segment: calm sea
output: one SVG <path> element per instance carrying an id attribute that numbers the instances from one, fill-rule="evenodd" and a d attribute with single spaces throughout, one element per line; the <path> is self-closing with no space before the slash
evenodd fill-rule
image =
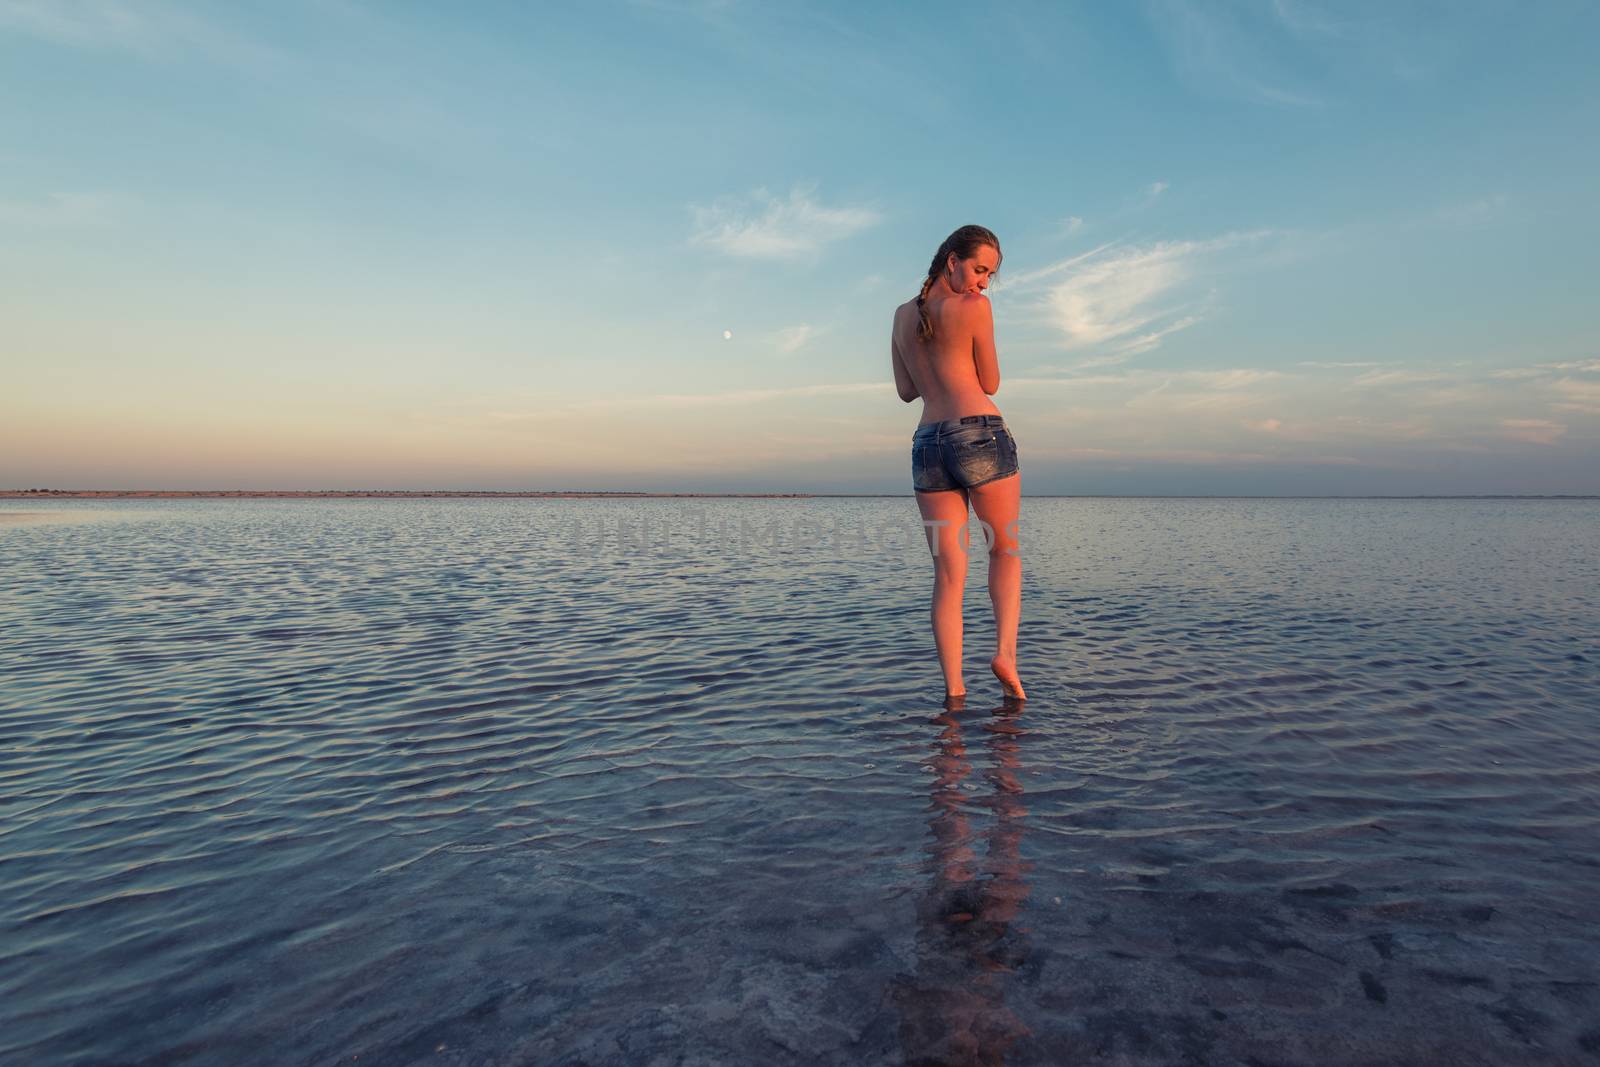
<path id="1" fill-rule="evenodd" d="M 359 1064 L 1354 1063 L 1586 1063 L 1600 1055 L 1600 501 L 1024 499 L 1021 668 L 1030 701 L 1007 707 L 985 665 L 993 635 L 980 552 L 967 583 L 968 703 L 946 711 L 926 617 L 931 571 L 911 498 L 786 500 L 307 500 L 0 502 L 50 521 L 0 522 L 0 1058 L 15 1064 Z"/>

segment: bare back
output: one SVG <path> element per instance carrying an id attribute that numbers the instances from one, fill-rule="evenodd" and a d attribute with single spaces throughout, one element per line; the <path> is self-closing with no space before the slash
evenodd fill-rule
<path id="1" fill-rule="evenodd" d="M 927 304 L 935 335 L 931 342 L 920 337 L 917 301 L 904 303 L 895 310 L 892 338 L 892 350 L 897 387 L 903 400 L 921 398 L 925 404 L 919 426 L 974 414 L 1001 414 L 989 396 L 999 388 L 999 376 L 993 337 L 992 313 L 986 297 L 974 294 L 952 294 L 941 299 L 931 294 Z"/>

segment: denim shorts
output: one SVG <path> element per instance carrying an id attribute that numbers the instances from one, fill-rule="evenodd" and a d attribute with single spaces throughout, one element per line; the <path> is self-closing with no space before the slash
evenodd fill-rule
<path id="1" fill-rule="evenodd" d="M 1000 415 L 973 415 L 918 427 L 912 439 L 912 465 L 914 490 L 921 492 L 943 491 L 969 488 L 1019 473 L 1017 445 Z"/>

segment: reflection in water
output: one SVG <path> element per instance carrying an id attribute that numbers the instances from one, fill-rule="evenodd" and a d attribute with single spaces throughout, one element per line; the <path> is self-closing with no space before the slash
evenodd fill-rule
<path id="1" fill-rule="evenodd" d="M 979 725 L 988 755 L 984 776 L 990 788 L 985 796 L 962 788 L 974 771 L 963 734 L 961 698 L 953 698 L 933 723 L 943 728 L 935 744 L 931 793 L 931 883 L 918 904 L 918 959 L 915 975 L 898 979 L 892 992 L 901 1017 L 901 1039 L 907 1064 L 1001 1064 L 1010 1045 L 1030 1032 L 1004 1002 L 1005 981 L 1027 956 L 1023 932 L 1011 926 L 1028 892 L 1020 847 L 1026 813 L 1019 776 L 1022 703 L 1008 700 Z M 980 867 L 971 822 L 963 803 L 989 806 L 994 818 Z"/>

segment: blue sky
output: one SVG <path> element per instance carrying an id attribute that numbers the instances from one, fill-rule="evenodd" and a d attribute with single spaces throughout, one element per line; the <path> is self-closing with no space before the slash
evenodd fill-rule
<path id="1" fill-rule="evenodd" d="M 1000 233 L 1006 260 L 993 293 L 1003 384 L 996 399 L 1018 438 L 1027 493 L 1600 493 L 1600 349 L 1595 328 L 1600 144 L 1599 7 L 1585 3 L 1186 2 L 897 6 L 666 2 L 561 5 L 308 2 L 262 4 L 0 0 L 0 487 L 612 489 L 909 492 L 909 439 L 921 409 L 894 396 L 886 343 L 892 307 L 914 294 L 935 245 L 955 226 L 978 221 Z"/>

